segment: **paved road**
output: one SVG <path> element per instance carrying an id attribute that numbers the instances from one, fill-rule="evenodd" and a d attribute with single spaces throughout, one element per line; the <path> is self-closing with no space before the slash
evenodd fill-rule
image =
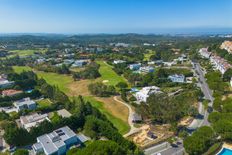
<path id="1" fill-rule="evenodd" d="M 130 135 L 139 131 L 140 129 L 135 127 L 133 121 L 132 123 L 134 111 L 132 109 L 130 105 L 117 99 L 117 96 L 114 96 L 114 99 L 115 101 L 120 103 L 126 106 L 128 109 L 129 110 L 128 123 L 130 126 L 130 131 L 123 136 L 126 137 Z"/>
<path id="2" fill-rule="evenodd" d="M 212 107 L 213 103 L 212 91 L 209 88 L 204 77 L 204 73 L 202 69 L 201 68 L 200 64 L 196 62 L 193 62 L 194 67 L 194 71 L 197 76 L 199 80 L 199 82 L 198 84 L 202 91 L 204 95 L 204 98 L 210 101 L 207 105 Z M 190 125 L 188 128 L 190 130 L 194 130 L 202 126 L 208 126 L 211 124 L 208 121 L 208 116 L 209 114 L 207 110 L 204 110 L 204 107 L 200 101 L 199 103 L 198 110 L 200 114 L 202 117 L 194 119 L 194 120 Z"/>

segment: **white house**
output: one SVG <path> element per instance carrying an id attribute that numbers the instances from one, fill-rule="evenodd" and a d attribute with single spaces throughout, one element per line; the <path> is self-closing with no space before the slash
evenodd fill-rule
<path id="1" fill-rule="evenodd" d="M 211 55 L 211 52 L 208 52 L 208 48 L 202 48 L 199 50 L 199 55 L 200 53 L 201 57 L 209 59 Z"/>
<path id="2" fill-rule="evenodd" d="M 32 100 L 29 99 L 31 98 L 25 98 L 14 102 L 13 105 L 16 107 L 17 111 L 18 112 L 25 109 L 31 110 L 35 110 L 37 106 L 36 107 L 36 103 Z"/>
<path id="3" fill-rule="evenodd" d="M 227 69 L 231 68 L 232 66 L 224 59 L 216 55 L 212 55 L 210 58 L 210 62 L 213 64 L 214 68 L 218 70 L 223 74 L 227 71 Z"/>
<path id="4" fill-rule="evenodd" d="M 145 67 L 140 67 L 139 70 L 141 72 L 147 73 L 151 73 L 154 72 L 154 67 L 148 66 L 143 66 Z"/>
<path id="5" fill-rule="evenodd" d="M 0 88 L 5 88 L 10 87 L 14 85 L 14 81 L 8 81 L 6 76 L 5 75 L 1 75 L 0 78 Z"/>
<path id="6" fill-rule="evenodd" d="M 112 63 L 116 64 L 125 63 L 127 61 L 121 60 L 114 60 L 114 62 Z"/>
<path id="7" fill-rule="evenodd" d="M 172 82 L 183 83 L 185 82 L 185 77 L 186 76 L 182 75 L 175 74 L 173 75 L 168 76 L 168 80 L 169 78 Z"/>
<path id="8" fill-rule="evenodd" d="M 88 60 L 76 60 L 72 65 L 72 67 L 81 67 L 88 63 Z"/>
<path id="9" fill-rule="evenodd" d="M 143 88 L 139 91 L 135 93 L 135 98 L 136 96 L 137 101 L 142 102 L 146 102 L 148 97 L 152 94 L 161 93 L 160 88 L 155 86 L 147 86 L 149 87 L 145 87 Z"/>
<path id="10" fill-rule="evenodd" d="M 130 64 L 129 67 L 131 70 L 139 70 L 140 66 L 141 68 L 141 63 L 136 63 L 138 64 Z"/>
<path id="11" fill-rule="evenodd" d="M 21 116 L 20 118 L 20 122 L 23 128 L 24 128 L 28 131 L 30 131 L 31 128 L 34 127 L 38 126 L 40 123 L 46 120 L 50 121 L 48 117 L 48 114 L 41 114 L 43 115 L 36 113 L 33 114 L 24 116 Z"/>
<path id="12" fill-rule="evenodd" d="M 231 76 L 230 82 L 231 88 L 232 86 L 232 78 Z"/>
<path id="13" fill-rule="evenodd" d="M 65 154 L 70 147 L 78 143 L 79 141 L 76 134 L 67 126 L 62 127 L 48 134 L 45 134 L 41 136 L 37 137 L 37 143 L 33 144 L 32 148 L 33 148 L 34 153 L 37 154 L 41 153 L 47 155 L 52 155 L 56 154 L 57 155 L 61 155 Z"/>

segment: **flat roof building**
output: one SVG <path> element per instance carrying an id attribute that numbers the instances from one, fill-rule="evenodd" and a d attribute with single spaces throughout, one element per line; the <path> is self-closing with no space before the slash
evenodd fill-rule
<path id="1" fill-rule="evenodd" d="M 46 155 L 50 155 L 55 154 L 60 155 L 65 154 L 70 147 L 80 142 L 77 137 L 77 136 L 68 126 L 64 126 L 64 127 L 58 129 L 48 134 L 45 134 L 41 136 L 37 137 L 37 143 L 33 144 L 33 146 L 32 147 L 35 154 L 39 153 L 43 153 Z"/>
<path id="2" fill-rule="evenodd" d="M 18 112 L 25 109 L 31 110 L 35 110 L 36 108 L 37 107 L 35 102 L 28 97 L 29 98 L 25 98 L 14 102 L 13 104 L 16 108 Z"/>

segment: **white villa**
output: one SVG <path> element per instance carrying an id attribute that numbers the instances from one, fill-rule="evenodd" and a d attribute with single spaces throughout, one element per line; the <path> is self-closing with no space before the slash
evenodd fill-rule
<path id="1" fill-rule="evenodd" d="M 52 155 L 56 154 L 57 155 L 61 155 L 65 154 L 70 147 L 81 141 L 79 140 L 78 140 L 77 136 L 68 126 L 64 126 L 64 127 L 58 129 L 50 133 L 37 137 L 37 143 L 33 144 L 33 146 L 32 147 L 35 154 L 39 154 Z"/>
<path id="2" fill-rule="evenodd" d="M 152 94 L 161 93 L 160 88 L 155 86 L 147 86 L 149 87 L 145 87 L 143 88 L 139 91 L 135 93 L 135 98 L 136 96 L 137 101 L 142 102 L 146 102 L 148 97 Z"/>
<path id="3" fill-rule="evenodd" d="M 183 83 L 185 82 L 185 76 L 181 74 L 182 75 L 175 74 L 173 75 L 168 76 L 168 80 L 169 78 L 172 82 Z"/>
<path id="4" fill-rule="evenodd" d="M 209 59 L 211 55 L 211 52 L 208 52 L 208 48 L 202 48 L 199 50 L 199 55 L 200 53 L 201 57 Z"/>
<path id="5" fill-rule="evenodd" d="M 30 131 L 31 128 L 34 127 L 38 126 L 40 123 L 46 120 L 50 121 L 48 117 L 48 114 L 41 114 L 43 115 L 36 113 L 33 114 L 24 116 L 21 116 L 20 118 L 20 122 L 23 128 L 24 128 L 28 131 Z"/>
<path id="6" fill-rule="evenodd" d="M 113 63 L 116 64 L 125 63 L 127 61 L 121 60 L 114 60 Z"/>

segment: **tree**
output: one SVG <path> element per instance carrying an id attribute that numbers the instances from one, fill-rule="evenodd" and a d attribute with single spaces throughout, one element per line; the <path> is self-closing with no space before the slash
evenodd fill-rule
<path id="1" fill-rule="evenodd" d="M 230 80 L 232 76 L 232 69 L 230 68 L 224 73 L 223 78 L 223 80 L 227 82 L 230 81 Z"/>
<path id="2" fill-rule="evenodd" d="M 111 140 L 107 141 L 95 141 L 86 147 L 82 149 L 77 150 L 76 152 L 70 151 L 71 152 L 67 154 L 70 155 L 90 155 L 92 154 L 97 155 L 101 155 L 105 154 L 106 155 L 123 155 L 127 154 L 127 152 L 124 148 L 120 146 L 116 143 L 114 141 L 110 141 Z"/>
<path id="3" fill-rule="evenodd" d="M 198 155 L 203 153 L 210 147 L 213 142 L 215 135 L 215 134 L 212 128 L 207 126 L 205 126 L 197 129 L 191 136 L 187 137 L 184 141 L 184 147 L 187 153 L 189 153 L 191 155 Z"/>
<path id="4" fill-rule="evenodd" d="M 14 153 L 13 155 L 29 155 L 29 151 L 25 149 L 17 149 Z"/>
<path id="5" fill-rule="evenodd" d="M 127 88 L 128 86 L 129 85 L 125 82 L 120 82 L 115 86 L 117 87 L 121 89 L 121 90 Z"/>

